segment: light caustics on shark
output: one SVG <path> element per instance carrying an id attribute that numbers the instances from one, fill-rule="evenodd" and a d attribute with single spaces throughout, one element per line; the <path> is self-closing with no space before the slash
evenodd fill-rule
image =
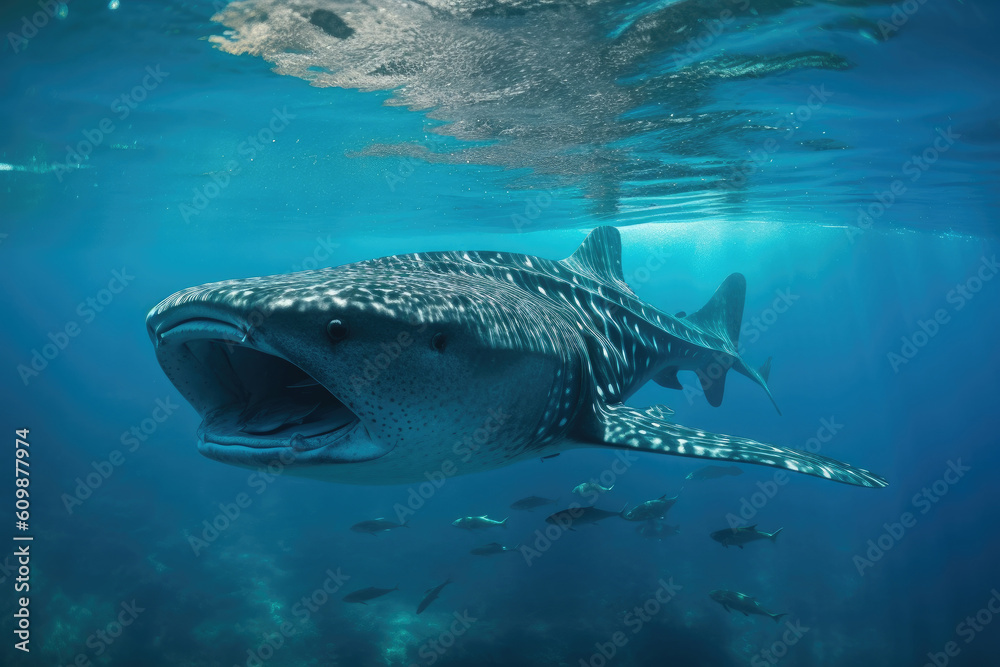
<path id="1" fill-rule="evenodd" d="M 150 312 L 146 324 L 165 374 L 202 417 L 198 449 L 209 458 L 250 468 L 279 459 L 286 472 L 350 483 L 401 483 L 425 479 L 425 474 L 452 465 L 451 475 L 481 471 L 573 447 L 593 445 L 773 466 L 854 485 L 885 487 L 883 477 L 822 456 L 683 426 L 670 421 L 671 409 L 659 405 L 641 411 L 623 403 L 649 380 L 678 389 L 677 371 L 704 371 L 706 396 L 713 405 L 721 404 L 726 370 L 732 368 L 767 389 L 766 374 L 747 365 L 736 352 L 746 289 L 741 274 L 730 275 L 703 309 L 684 317 L 671 316 L 639 300 L 622 279 L 620 234 L 613 227 L 597 228 L 571 257 L 558 261 L 502 252 L 441 252 L 391 256 L 328 269 L 216 283 L 184 290 L 167 298 Z"/>

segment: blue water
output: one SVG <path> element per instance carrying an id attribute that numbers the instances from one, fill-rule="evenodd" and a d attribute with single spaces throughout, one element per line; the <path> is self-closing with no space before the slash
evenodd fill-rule
<path id="1" fill-rule="evenodd" d="M 15 649 L 16 542 L 2 548 L 2 665 L 369 665 L 994 665 L 1000 646 L 997 501 L 1000 280 L 996 276 L 1000 116 L 996 4 L 985 2 L 580 2 L 282 3 L 101 3 L 76 0 L 49 15 L 30 1 L 4 5 L 0 117 L 0 269 L 4 281 L 2 330 L 6 531 L 14 537 L 14 429 L 30 428 L 30 654 Z M 517 513 L 507 506 L 528 494 L 570 501 L 574 485 L 613 469 L 613 450 L 579 450 L 448 481 L 416 503 L 421 487 L 337 485 L 238 469 L 201 458 L 194 446 L 199 418 L 161 372 L 145 330 L 144 316 L 159 300 L 186 286 L 417 251 L 491 248 L 561 259 L 602 223 L 622 230 L 625 276 L 641 298 L 668 312 L 697 310 L 731 271 L 743 272 L 749 284 L 741 339 L 753 364 L 774 355 L 770 383 L 783 417 L 752 382 L 733 376 L 720 409 L 707 406 L 694 375 L 681 375 L 684 393 L 649 384 L 629 404 L 673 406 L 679 423 L 799 448 L 820 442 L 822 453 L 885 475 L 889 488 L 863 489 L 749 465 L 739 477 L 686 482 L 702 461 L 639 455 L 597 505 L 612 510 L 665 494 L 681 496 L 664 521 L 681 531 L 656 542 L 615 518 L 543 541 L 547 508 Z M 740 513 L 779 539 L 727 550 L 707 537 Z M 707 594 L 721 588 L 746 592 L 784 620 L 728 613 Z M 370 537 L 348 530 L 357 521 L 395 514 L 410 502 L 409 528 Z M 450 526 L 456 517 L 485 513 L 510 523 L 483 538 Z M 317 6 L 333 10 L 353 33 L 336 38 L 307 23 Z M 467 551 L 494 539 L 539 550 L 476 558 Z M 351 589 L 400 586 L 364 607 L 340 600 Z M 675 585 L 671 598 L 643 618 L 633 610 L 654 598 L 662 581 Z M 424 592 L 450 577 L 453 581 L 421 616 L 413 614 Z M 229 525 L 203 546 L 191 546 L 212 521 Z M 335 594 L 321 593 L 330 570 L 345 580 Z M 35 352 L 51 357 L 29 371 Z"/>

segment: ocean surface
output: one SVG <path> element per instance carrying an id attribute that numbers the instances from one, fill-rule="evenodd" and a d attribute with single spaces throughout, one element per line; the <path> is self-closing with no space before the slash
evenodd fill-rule
<path id="1" fill-rule="evenodd" d="M 184 2 L 5 2 L 0 13 L 0 249 L 3 391 L 0 499 L 0 665 L 653 667 L 1000 665 L 1000 551 L 997 478 L 1000 467 L 1000 266 L 997 262 L 1000 206 L 1000 6 L 986 0 L 829 1 L 795 0 L 424 0 Z M 198 417 L 158 365 L 144 322 L 149 310 L 175 291 L 213 281 L 286 273 L 408 252 L 498 250 L 561 260 L 602 224 L 621 230 L 625 280 L 642 300 L 667 313 L 697 311 L 733 271 L 747 276 L 740 352 L 754 366 L 773 356 L 769 382 L 781 416 L 758 386 L 732 372 L 722 406 L 708 406 L 695 373 L 680 373 L 681 391 L 648 383 L 627 404 L 671 406 L 680 424 L 820 453 L 884 475 L 888 488 L 861 488 L 751 464 L 719 479 L 685 479 L 712 461 L 590 447 L 470 475 L 385 486 L 338 484 L 225 465 L 197 453 Z M 620 517 L 554 532 L 544 518 L 579 498 L 571 490 L 588 479 L 614 485 L 595 505 L 614 512 L 660 496 L 677 497 L 655 535 Z M 729 611 L 709 596 L 715 589 L 744 592 L 781 619 Z M 736 548 L 709 537 L 735 524 L 781 534 Z M 370 536 L 350 528 L 378 516 L 408 524 Z M 451 522 L 485 513 L 506 526 L 465 532 Z M 395 590 L 360 605 L 342 599 L 366 586 Z M 529 512 L 509 507 L 532 494 L 557 501 Z M 513 549 L 484 557 L 469 552 L 492 541 Z M 424 593 L 448 580 L 437 599 L 417 615 Z"/>

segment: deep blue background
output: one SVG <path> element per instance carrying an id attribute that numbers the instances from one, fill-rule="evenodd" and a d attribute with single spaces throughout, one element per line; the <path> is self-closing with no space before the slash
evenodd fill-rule
<path id="1" fill-rule="evenodd" d="M 996 255 L 997 177 L 996 10 L 984 3 L 929 0 L 894 40 L 843 46 L 854 68 L 824 75 L 841 94 L 810 124 L 811 139 L 828 133 L 847 147 L 816 155 L 784 150 L 752 180 L 739 207 L 709 210 L 685 199 L 622 200 L 619 213 L 594 217 L 592 203 L 570 185 L 529 226 L 518 230 L 510 219 L 540 192 L 505 188 L 506 175 L 496 166 L 413 163 L 413 174 L 391 189 L 386 176 L 406 167 L 396 158 L 348 157 L 369 144 L 424 140 L 428 123 L 421 114 L 382 104 L 389 94 L 311 87 L 299 79 L 276 76 L 262 60 L 221 54 L 201 38 L 220 32 L 208 4 L 125 3 L 114 13 L 98 3 L 70 2 L 68 17 L 43 28 L 24 52 L 3 51 L 0 157 L 0 264 L 3 280 L 3 433 L 32 428 L 32 654 L 11 649 L 12 578 L 1 571 L 2 664 L 69 664 L 82 652 L 96 664 L 233 665 L 287 620 L 297 629 L 268 665 L 396 665 L 422 661 L 418 650 L 466 610 L 478 619 L 437 664 L 577 665 L 620 629 L 631 639 L 610 664 L 745 665 L 785 630 L 765 618 L 728 615 L 706 595 L 714 587 L 743 590 L 810 629 L 780 662 L 789 665 L 920 665 L 954 639 L 962 649 L 955 665 L 991 665 L 1000 642 L 1000 618 L 966 644 L 955 629 L 998 589 L 996 519 L 1000 279 L 994 277 L 958 312 L 946 295 Z M 644 540 L 617 518 L 563 536 L 529 567 L 517 553 L 478 560 L 466 552 L 480 542 L 533 543 L 546 511 L 513 514 L 506 532 L 474 538 L 448 525 L 457 516 L 486 513 L 503 518 L 511 501 L 533 494 L 570 500 L 570 488 L 609 467 L 615 453 L 594 449 L 448 481 L 411 519 L 411 527 L 372 538 L 347 529 L 407 501 L 409 487 L 353 487 L 278 477 L 258 495 L 248 472 L 211 462 L 194 451 L 195 417 L 157 367 L 144 327 L 145 312 L 176 289 L 214 280 L 288 272 L 318 258 L 331 265 L 387 254 L 438 249 L 507 249 L 553 258 L 568 256 L 590 228 L 609 221 L 623 228 L 625 274 L 641 297 L 669 312 L 698 309 L 730 271 L 743 271 L 749 284 L 745 321 L 766 311 L 781 289 L 799 297 L 767 330 L 743 337 L 752 364 L 774 355 L 771 385 L 785 416 L 777 416 L 758 386 L 731 377 L 723 407 L 650 385 L 632 403 L 672 405 L 681 423 L 801 448 L 827 418 L 844 426 L 822 453 L 880 472 L 891 481 L 887 490 L 861 489 L 794 475 L 757 515 L 762 530 L 785 529 L 776 543 L 725 550 L 708 538 L 775 470 L 748 466 L 740 477 L 697 483 L 683 481 L 698 461 L 643 455 L 599 505 L 611 509 L 668 493 L 682 495 L 666 519 L 682 531 L 661 543 Z M 871 230 L 849 239 L 857 208 L 900 176 L 900 165 L 952 123 L 963 138 Z M 958 459 L 972 469 L 862 577 L 852 561 Z M 164 398 L 182 405 L 79 507 L 68 513 L 62 499 Z M 809 71 L 725 84 L 707 104 L 781 108 L 818 78 Z M 328 567 L 351 576 L 347 589 L 400 584 L 400 591 L 366 606 L 344 605 L 337 596 L 302 625 L 293 614 L 295 602 L 321 585 Z M 243 491 L 254 499 L 230 528 L 197 557 L 187 539 Z M 107 117 L 116 125 L 81 168 L 60 178 L 47 168 Z M 71 320 L 82 330 L 39 376 L 24 384 L 16 369 Z M 625 614 L 670 577 L 683 588 L 642 632 L 629 634 Z M 898 373 L 886 359 L 939 308 L 951 319 Z M 145 611 L 99 659 L 86 641 L 133 598 Z M 141 81 L 147 65 L 170 74 L 128 118 L 120 122 L 109 104 Z M 186 221 L 179 210 L 233 158 L 241 170 L 204 211 Z M 88 324 L 76 309 L 124 267 L 135 280 Z M 296 117 L 252 161 L 239 154 L 239 145 L 285 107 Z M 423 591 L 450 576 L 455 580 L 427 612 L 413 616 Z M 790 23 L 769 48 L 810 43 Z M 4 33 L 34 7 L 24 2 L 3 12 Z M 664 251 L 670 259 L 647 279 L 635 270 Z M 13 505 L 11 479 L 0 496 Z"/>

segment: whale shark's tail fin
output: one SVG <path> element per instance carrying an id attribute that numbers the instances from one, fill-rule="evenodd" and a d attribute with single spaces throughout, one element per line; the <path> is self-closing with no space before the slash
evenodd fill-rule
<path id="1" fill-rule="evenodd" d="M 770 614 L 771 618 L 775 620 L 775 622 L 779 622 L 781 618 L 787 615 L 787 613 L 781 613 L 779 614 Z"/>
<path id="2" fill-rule="evenodd" d="M 746 279 L 741 273 L 733 273 L 725 279 L 705 306 L 698 311 L 686 317 L 687 321 L 702 330 L 726 341 L 730 344 L 729 350 L 737 352 L 746 294 Z M 725 385 L 726 374 L 730 367 L 753 380 L 763 388 L 780 415 L 780 411 L 767 384 L 767 380 L 770 370 L 770 358 L 758 369 L 753 369 L 737 353 L 732 358 L 732 363 L 728 364 L 726 358 L 709 360 L 697 372 L 702 388 L 709 403 L 715 407 L 721 406 Z"/>
<path id="3" fill-rule="evenodd" d="M 733 273 L 725 279 L 707 303 L 698 311 L 686 316 L 686 320 L 704 331 L 731 342 L 734 347 L 738 343 L 743 314 L 746 290 L 746 279 L 741 273 Z"/>
<path id="4" fill-rule="evenodd" d="M 776 538 L 778 534 L 782 532 L 783 528 L 780 528 L 771 533 L 767 536 L 773 541 L 776 542 Z"/>
<path id="5" fill-rule="evenodd" d="M 734 354 L 708 360 L 697 372 L 707 400 L 714 407 L 721 405 L 724 391 L 726 374 L 731 367 L 761 385 L 774 403 L 774 399 L 767 385 L 770 359 L 758 370 L 751 368 L 739 356 L 737 349 L 743 315 L 746 291 L 746 279 L 741 273 L 733 273 L 725 279 L 708 302 L 698 311 L 690 314 L 680 311 L 676 315 L 704 332 L 729 343 L 726 347 Z M 621 238 L 618 230 L 610 226 L 602 226 L 593 230 L 573 254 L 559 263 L 576 272 L 631 296 L 636 296 L 624 280 L 621 258 Z M 674 389 L 684 389 L 677 378 L 678 367 L 668 367 L 653 378 L 659 385 Z"/>
<path id="6" fill-rule="evenodd" d="M 736 362 L 733 366 L 734 369 L 749 378 L 753 380 L 763 388 L 774 406 L 779 415 L 781 415 L 781 411 L 776 402 L 767 383 L 771 365 L 772 358 L 769 357 L 766 361 L 759 369 L 755 369 L 746 364 L 741 358 L 737 357 Z"/>

